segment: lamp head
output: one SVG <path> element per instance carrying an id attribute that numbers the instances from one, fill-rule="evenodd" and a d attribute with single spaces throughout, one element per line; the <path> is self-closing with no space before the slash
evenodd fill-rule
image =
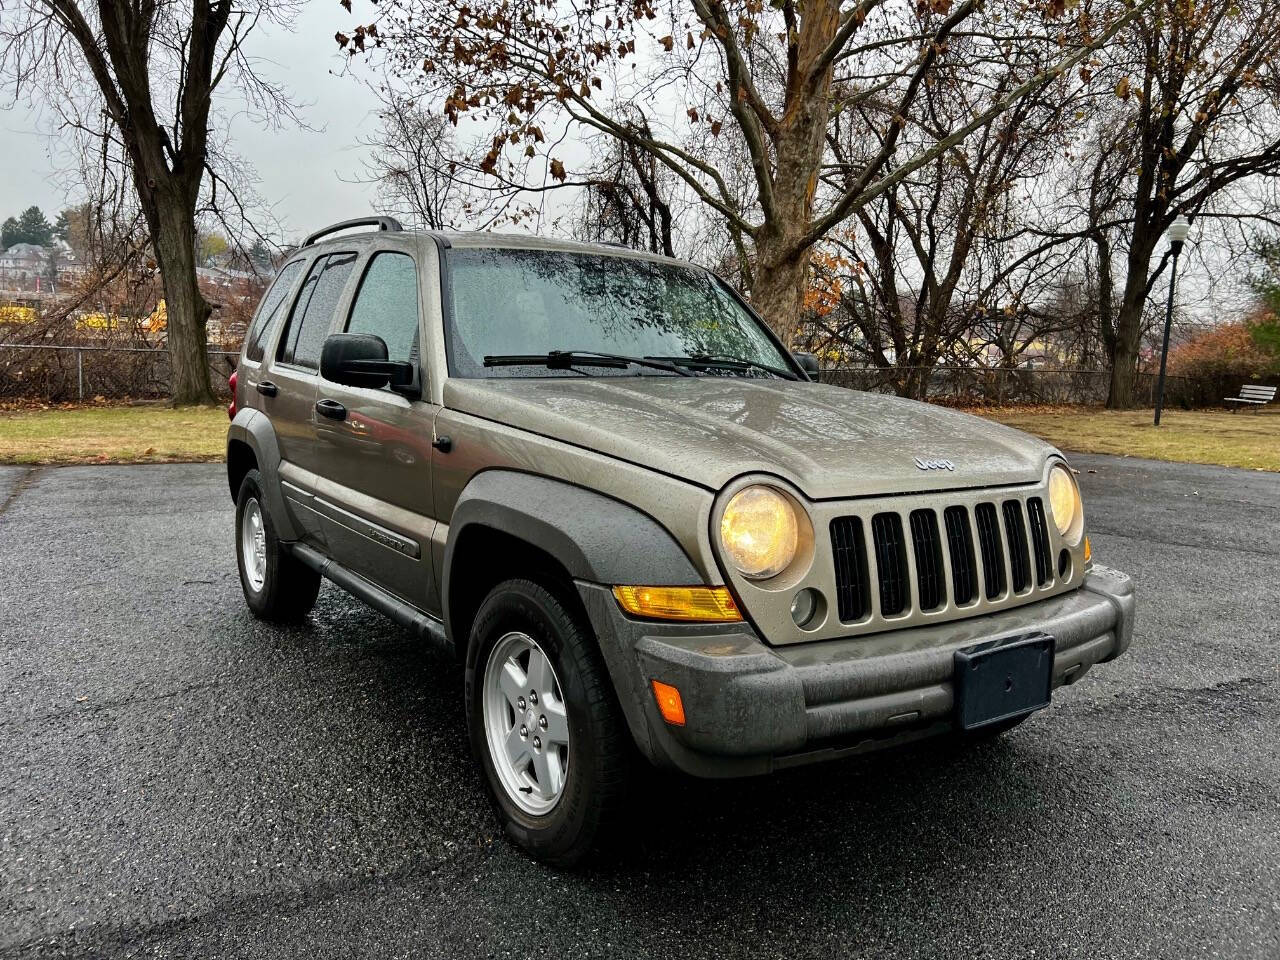
<path id="1" fill-rule="evenodd" d="M 1167 235 L 1171 243 L 1180 246 L 1188 239 L 1191 227 L 1190 221 L 1184 215 L 1179 215 L 1168 228 Z"/>

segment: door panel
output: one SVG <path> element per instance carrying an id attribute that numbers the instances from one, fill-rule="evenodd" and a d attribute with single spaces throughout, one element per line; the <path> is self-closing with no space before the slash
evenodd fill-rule
<path id="1" fill-rule="evenodd" d="M 422 609 L 437 613 L 440 608 L 432 574 L 429 542 L 436 521 L 431 517 L 430 444 L 434 408 L 429 404 L 373 395 L 380 392 L 322 382 L 320 394 L 343 404 L 348 412 L 345 421 L 318 421 L 317 450 L 323 476 L 316 490 L 330 555 L 346 567 Z"/>
<path id="2" fill-rule="evenodd" d="M 305 541 L 324 545 L 324 530 L 312 501 L 317 468 L 316 447 L 316 392 L 319 347 L 332 324 L 335 311 L 355 265 L 355 253 L 333 253 L 317 257 L 311 266 L 283 326 L 272 358 L 264 364 L 255 386 L 261 409 L 270 416 L 281 453 L 280 475 L 285 487 L 285 502 Z M 275 386 L 274 392 L 262 393 L 256 389 L 263 380 Z"/>
<path id="3" fill-rule="evenodd" d="M 285 488 L 285 503 L 304 541 L 317 545 L 323 545 L 323 534 L 318 517 L 309 508 L 315 464 L 315 418 L 316 376 L 272 362 L 263 368 L 262 378 L 278 387 L 273 396 L 259 395 L 259 408 L 269 416 L 278 442 L 281 459 L 278 472 L 281 481 L 290 484 L 294 489 Z"/>
<path id="4" fill-rule="evenodd" d="M 390 390 L 348 387 L 320 379 L 317 400 L 342 404 L 346 416 L 317 418 L 317 457 L 323 479 L 317 485 L 317 503 L 330 553 L 340 564 L 419 608 L 437 614 L 441 607 L 432 570 L 430 539 L 435 523 L 432 507 L 431 471 L 433 423 L 438 407 L 426 401 L 412 400 Z M 378 335 L 387 344 L 389 359 L 419 364 L 420 323 L 415 262 L 405 253 L 379 250 L 369 259 L 343 330 Z"/>

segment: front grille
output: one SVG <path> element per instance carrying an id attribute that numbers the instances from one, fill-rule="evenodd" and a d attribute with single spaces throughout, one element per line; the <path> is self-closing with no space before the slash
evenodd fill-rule
<path id="1" fill-rule="evenodd" d="M 994 605 L 1001 606 L 1037 587 L 1045 590 L 1054 584 L 1053 543 L 1042 498 L 1017 496 L 985 501 L 888 511 L 882 501 L 877 512 L 837 517 L 830 522 L 838 613 L 841 623 L 870 625 L 871 620 L 964 607 L 982 610 Z"/>
<path id="2" fill-rule="evenodd" d="M 910 591 L 906 552 L 900 515 L 896 513 L 878 513 L 872 519 L 872 530 L 879 583 L 880 605 L 880 615 L 887 617 L 895 616 L 905 611 L 909 602 Z"/>
<path id="3" fill-rule="evenodd" d="M 1044 586 L 1050 578 L 1052 571 L 1052 554 L 1043 504 L 1040 498 L 1034 497 L 1027 500 L 1027 510 L 1036 569 L 1036 582 L 1038 586 Z"/>
<path id="4" fill-rule="evenodd" d="M 972 602 L 976 597 L 977 589 L 973 542 L 967 512 L 964 507 L 952 506 L 943 511 L 947 533 L 948 547 L 951 559 L 954 598 L 957 605 L 964 605 Z"/>
<path id="5" fill-rule="evenodd" d="M 935 610 L 945 602 L 946 587 L 938 525 L 935 512 L 929 508 L 911 511 L 909 520 L 916 564 L 919 606 L 923 610 Z"/>
<path id="6" fill-rule="evenodd" d="M 837 585 L 837 602 L 839 618 L 844 623 L 857 622 L 870 614 L 870 580 L 868 576 L 865 542 L 862 520 L 858 517 L 838 517 L 831 522 L 831 534 Z"/>
<path id="7" fill-rule="evenodd" d="M 1015 593 L 1020 593 L 1030 587 L 1030 577 L 1026 530 L 1023 520 L 1021 502 L 1016 500 L 1008 500 L 1003 503 L 1003 508 L 1009 552 L 1012 587 Z"/>
<path id="8" fill-rule="evenodd" d="M 992 503 L 979 503 L 975 509 L 975 517 L 982 557 L 986 596 L 989 601 L 997 598 L 1005 592 L 1006 578 L 1004 559 L 999 524 L 995 507 Z"/>

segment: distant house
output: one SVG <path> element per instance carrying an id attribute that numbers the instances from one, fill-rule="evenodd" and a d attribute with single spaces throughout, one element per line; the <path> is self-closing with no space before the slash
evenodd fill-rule
<path id="1" fill-rule="evenodd" d="M 43 278 L 48 272 L 48 251 L 43 247 L 35 244 L 19 243 L 12 246 L 0 254 L 0 285 L 10 289 L 26 290 L 33 287 L 38 278 Z"/>
<path id="2" fill-rule="evenodd" d="M 68 244 L 59 239 L 54 246 L 48 247 L 27 243 L 15 244 L 0 254 L 0 289 L 16 291 L 37 291 L 51 294 L 57 283 L 70 281 L 83 274 L 83 268 Z"/>

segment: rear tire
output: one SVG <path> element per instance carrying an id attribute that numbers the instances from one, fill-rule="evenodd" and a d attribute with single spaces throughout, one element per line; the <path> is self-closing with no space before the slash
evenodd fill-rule
<path id="1" fill-rule="evenodd" d="M 236 520 L 236 552 L 241 583 L 247 605 L 256 618 L 276 623 L 295 623 L 304 619 L 314 606 L 320 586 L 320 575 L 293 557 L 279 539 L 264 496 L 261 477 L 258 469 L 251 469 L 244 475 L 237 499 Z"/>
<path id="2" fill-rule="evenodd" d="M 495 586 L 482 604 L 473 624 L 466 659 L 466 706 L 470 738 L 491 799 L 508 836 L 535 859 L 566 868 L 581 863 L 605 841 L 623 803 L 631 760 L 629 736 L 592 632 L 559 596 L 538 583 L 516 578 Z"/>

